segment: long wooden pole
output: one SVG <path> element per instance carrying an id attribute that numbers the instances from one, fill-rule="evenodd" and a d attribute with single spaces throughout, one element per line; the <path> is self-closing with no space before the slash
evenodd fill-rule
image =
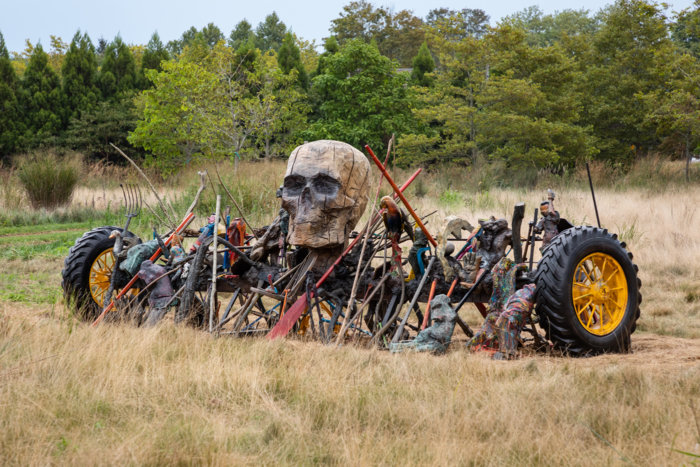
<path id="1" fill-rule="evenodd" d="M 212 278 L 209 315 L 209 332 L 212 333 L 213 329 L 213 320 L 216 302 L 217 269 L 217 258 L 218 230 L 221 201 L 221 195 L 217 194 L 216 201 L 215 215 L 214 228 L 212 268 Z"/>

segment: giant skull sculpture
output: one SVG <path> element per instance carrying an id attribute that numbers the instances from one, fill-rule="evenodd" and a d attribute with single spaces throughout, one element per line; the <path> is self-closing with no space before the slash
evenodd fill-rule
<path id="1" fill-rule="evenodd" d="M 282 207 L 290 213 L 289 237 L 289 244 L 313 248 L 325 248 L 342 246 L 364 212 L 368 199 L 368 188 L 369 162 L 361 152 L 348 144 L 339 141 L 321 140 L 304 144 L 296 148 L 290 156 L 285 176 L 282 194 Z"/>

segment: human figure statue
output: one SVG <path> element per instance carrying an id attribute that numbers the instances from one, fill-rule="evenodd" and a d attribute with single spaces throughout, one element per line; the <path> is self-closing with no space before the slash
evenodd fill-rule
<path id="1" fill-rule="evenodd" d="M 495 326 L 498 331 L 499 352 L 493 355 L 493 359 L 512 359 L 517 358 L 518 338 L 530 315 L 534 305 L 535 295 L 535 284 L 527 284 L 521 289 L 515 292 L 508 300 L 504 310 L 500 315 L 496 322 Z"/>
<path id="2" fill-rule="evenodd" d="M 146 260 L 141 263 L 139 272 L 139 276 L 147 285 L 152 283 L 157 280 L 156 284 L 152 289 L 148 299 L 150 311 L 146 324 L 148 326 L 153 326 L 160 320 L 167 310 L 167 306 L 174 294 L 174 290 L 171 283 L 169 276 L 164 275 L 168 270 L 161 265 L 155 264 L 151 260 Z"/>
<path id="3" fill-rule="evenodd" d="M 550 188 L 548 191 L 548 200 L 541 203 L 540 208 L 541 218 L 534 227 L 535 234 L 543 233 L 542 240 L 542 245 L 540 249 L 542 251 L 549 245 L 555 236 L 559 234 L 558 226 L 560 220 L 560 216 L 559 212 L 555 210 L 553 205 L 555 194 Z"/>

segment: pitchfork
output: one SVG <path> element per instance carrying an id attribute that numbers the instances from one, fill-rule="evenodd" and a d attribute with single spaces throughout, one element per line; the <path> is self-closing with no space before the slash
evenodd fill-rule
<path id="1" fill-rule="evenodd" d="M 124 197 L 125 211 L 126 211 L 125 215 L 127 219 L 123 230 L 124 234 L 128 230 L 131 219 L 139 215 L 142 205 L 142 197 L 139 185 L 129 184 L 126 185 L 120 184 Z"/>

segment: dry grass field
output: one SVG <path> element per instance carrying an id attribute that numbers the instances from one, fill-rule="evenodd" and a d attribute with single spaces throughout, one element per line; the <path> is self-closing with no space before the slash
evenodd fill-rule
<path id="1" fill-rule="evenodd" d="M 214 339 L 205 333 L 165 322 L 151 330 L 113 323 L 94 329 L 74 318 L 63 306 L 59 284 L 65 248 L 91 223 L 50 224 L 37 236 L 37 229 L 0 230 L 0 460 L 9 465 L 83 464 L 278 464 L 597 465 L 693 465 L 700 461 L 700 250 L 700 185 L 661 184 L 651 188 L 606 184 L 597 190 L 602 225 L 625 239 L 639 266 L 644 302 L 631 353 L 581 359 L 529 354 L 514 362 L 491 361 L 486 355 L 468 353 L 456 343 L 446 355 L 391 354 L 371 349 L 348 347 L 335 348 L 298 340 Z M 458 214 L 473 222 L 488 215 L 510 217 L 512 205 L 526 201 L 530 215 L 548 185 L 532 189 L 492 188 L 483 190 L 442 174 L 428 174 L 408 192 L 419 213 L 436 211 L 427 227 L 436 232 L 447 215 Z M 259 186 L 260 195 L 242 193 L 257 225 L 269 221 L 275 214 L 274 190 L 282 180 L 283 164 L 241 166 L 240 185 Z M 579 174 L 552 186 L 557 192 L 557 209 L 573 223 L 596 223 L 590 196 Z M 73 202 L 77 206 L 111 200 L 115 184 L 92 182 L 81 188 Z M 176 199 L 191 172 L 163 187 Z M 475 308 L 465 307 L 462 313 L 472 326 L 480 322 Z M 399 170 L 396 179 L 407 177 Z"/>

